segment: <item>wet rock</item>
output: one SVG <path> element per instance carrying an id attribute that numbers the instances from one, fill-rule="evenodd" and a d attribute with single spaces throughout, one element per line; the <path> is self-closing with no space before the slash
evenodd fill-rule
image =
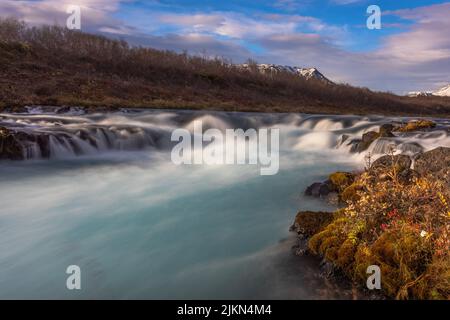
<path id="1" fill-rule="evenodd" d="M 394 137 L 394 135 L 392 132 L 395 128 L 393 124 L 387 123 L 389 124 L 384 124 L 380 127 L 379 132 L 379 136 L 382 137 Z"/>
<path id="2" fill-rule="evenodd" d="M 337 147 L 339 147 L 343 145 L 350 137 L 349 135 L 345 134 L 341 136 L 339 141 L 337 145 Z"/>
<path id="3" fill-rule="evenodd" d="M 369 131 L 371 132 L 364 133 L 361 140 L 358 144 L 356 151 L 360 153 L 368 149 L 373 142 L 380 137 L 380 134 L 379 133 L 374 131 Z"/>
<path id="4" fill-rule="evenodd" d="M 425 150 L 424 149 L 419 143 L 413 142 L 405 142 L 407 143 L 403 143 L 398 146 L 397 145 L 397 149 L 404 153 L 416 154 L 421 153 Z"/>
<path id="5" fill-rule="evenodd" d="M 351 146 L 350 152 L 354 153 L 358 152 L 359 144 L 361 143 L 361 139 L 354 139 L 349 142 L 349 146 L 350 144 Z"/>
<path id="6" fill-rule="evenodd" d="M 381 157 L 374 162 L 371 167 L 372 170 L 382 170 L 382 171 L 393 168 L 394 167 L 396 168 L 397 172 L 400 172 L 410 168 L 412 163 L 412 161 L 410 157 L 406 155 L 386 155 Z"/>
<path id="7" fill-rule="evenodd" d="M 335 267 L 332 263 L 324 259 L 323 259 L 320 264 L 319 266 L 320 272 L 320 276 L 328 279 L 334 277 L 336 268 Z"/>
<path id="8" fill-rule="evenodd" d="M 0 159 L 21 160 L 24 158 L 23 152 L 22 151 L 22 147 L 20 143 L 15 136 L 15 132 L 11 130 L 4 127 L 0 127 Z"/>
<path id="9" fill-rule="evenodd" d="M 333 191 L 332 187 L 329 181 L 324 181 L 326 182 L 318 182 L 314 183 L 308 187 L 305 191 L 305 195 L 309 196 L 320 197 L 326 196 L 331 192 Z"/>
<path id="10" fill-rule="evenodd" d="M 428 130 L 433 128 L 436 127 L 436 123 L 430 120 L 414 120 L 402 125 L 402 126 L 396 129 L 396 131 L 403 132 L 410 132 Z"/>

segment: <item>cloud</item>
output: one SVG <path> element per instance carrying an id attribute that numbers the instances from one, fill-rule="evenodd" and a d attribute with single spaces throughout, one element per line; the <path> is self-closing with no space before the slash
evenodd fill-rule
<path id="1" fill-rule="evenodd" d="M 253 17 L 239 13 L 229 12 L 217 12 L 208 14 L 164 14 L 156 18 L 162 23 L 180 27 L 179 32 L 183 33 L 198 32 L 210 33 L 231 38 L 242 39 L 248 39 L 261 38 L 270 35 L 292 33 L 299 29 L 306 29 L 317 32 L 328 28 L 326 24 L 315 18 L 296 15 L 265 14 Z"/>
<path id="2" fill-rule="evenodd" d="M 70 16 L 65 12 L 70 5 L 78 5 L 81 9 L 81 24 L 82 29 L 92 30 L 96 30 L 100 28 L 106 28 L 115 29 L 119 27 L 123 33 L 126 28 L 123 22 L 116 19 L 112 18 L 112 14 L 118 10 L 121 2 L 125 2 L 118 0 L 49 0 L 27 1 L 20 0 L 16 1 L 8 1 L 0 1 L 0 11 L 2 17 L 14 17 L 24 21 L 31 25 L 54 24 L 61 25 L 65 25 L 66 19 Z"/>
<path id="3" fill-rule="evenodd" d="M 367 0 L 332 0 L 330 1 L 336 4 L 343 5 L 344 5 L 356 3 L 360 2 L 364 2 Z"/>
<path id="4" fill-rule="evenodd" d="M 408 20 L 412 20 L 414 23 L 408 32 L 393 35 L 387 38 L 384 46 L 380 49 L 380 54 L 397 60 L 401 63 L 407 63 L 411 64 L 422 63 L 426 63 L 439 60 L 450 60 L 450 38 L 449 34 L 450 26 L 450 2 L 442 4 L 403 10 L 391 11 L 384 12 L 383 15 L 393 15 Z"/>
<path id="5" fill-rule="evenodd" d="M 191 53 L 227 57 L 238 63 L 252 57 L 261 62 L 317 67 L 328 77 L 335 80 L 379 90 L 389 90 L 401 93 L 414 90 L 430 90 L 450 81 L 450 38 L 447 33 L 450 28 L 450 3 L 401 10 L 385 11 L 382 15 L 389 15 L 408 22 L 400 33 L 394 34 L 381 38 L 381 45 L 378 49 L 368 52 L 352 52 L 345 49 L 345 42 L 352 39 L 352 35 L 346 26 L 333 25 L 314 17 L 295 14 L 263 13 L 250 13 L 226 11 L 193 12 L 167 11 L 133 9 L 135 11 L 121 15 L 125 20 L 117 19 L 117 13 L 122 11 L 123 0 L 41 0 L 37 1 L 0 1 L 0 16 L 13 16 L 34 25 L 55 23 L 63 25 L 68 16 L 65 11 L 68 4 L 79 4 L 82 9 L 82 29 L 89 32 L 96 32 L 122 38 L 134 44 L 178 51 L 187 50 Z M 276 1 L 273 5 L 295 6 L 300 1 Z M 353 0 L 333 0 L 337 4 L 348 4 L 361 1 Z"/>

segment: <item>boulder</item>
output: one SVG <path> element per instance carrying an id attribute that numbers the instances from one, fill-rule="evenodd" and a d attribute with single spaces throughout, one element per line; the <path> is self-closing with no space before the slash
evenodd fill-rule
<path id="1" fill-rule="evenodd" d="M 369 131 L 371 132 L 364 133 L 361 140 L 358 144 L 356 150 L 359 153 L 364 151 L 368 149 L 371 144 L 377 139 L 381 136 L 380 135 L 379 133 L 374 131 Z"/>
<path id="2" fill-rule="evenodd" d="M 394 135 L 392 132 L 395 128 L 393 124 L 387 123 L 389 124 L 384 124 L 380 127 L 379 132 L 379 136 L 382 137 L 393 137 Z"/>
<path id="3" fill-rule="evenodd" d="M 332 212 L 318 212 L 306 211 L 302 211 L 297 214 L 293 225 L 291 226 L 290 230 L 295 232 L 303 237 L 308 238 L 317 233 L 327 226 L 327 225 L 333 221 L 334 215 Z"/>
<path id="4" fill-rule="evenodd" d="M 331 191 L 332 193 L 333 189 L 329 181 L 324 181 L 326 182 L 318 182 L 314 183 L 308 187 L 305 191 L 305 195 L 310 196 L 318 197 L 327 196 Z"/>
<path id="5" fill-rule="evenodd" d="M 401 172 L 411 167 L 412 161 L 410 157 L 406 155 L 386 155 L 381 157 L 375 161 L 374 162 L 371 167 L 372 170 L 384 170 L 389 169 L 395 166 L 397 172 Z"/>
<path id="6" fill-rule="evenodd" d="M 450 148 L 446 147 L 440 147 L 430 151 L 419 154 L 415 160 L 414 165 L 414 169 L 421 175 L 425 176 L 425 175 L 434 177 L 445 182 L 448 185 L 450 185 Z"/>

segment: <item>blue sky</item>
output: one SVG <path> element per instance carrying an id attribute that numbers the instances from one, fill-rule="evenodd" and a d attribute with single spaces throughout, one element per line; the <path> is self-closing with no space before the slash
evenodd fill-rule
<path id="1" fill-rule="evenodd" d="M 65 7 L 70 4 L 78 4 L 82 9 L 82 29 L 88 32 L 101 33 L 112 37 L 125 39 L 133 44 L 177 51 L 187 50 L 192 54 L 202 54 L 210 56 L 221 56 L 240 64 L 250 57 L 259 62 L 292 65 L 304 67 L 317 67 L 332 80 L 370 88 L 375 90 L 392 91 L 400 94 L 415 90 L 433 90 L 450 82 L 450 2 L 429 0 L 388 0 L 379 1 L 365 0 L 263 0 L 257 1 L 239 0 L 183 0 L 39 0 L 29 1 L 1 0 L 0 5 L 0 16 L 13 16 L 35 25 L 53 23 L 65 25 Z M 374 4 L 380 6 L 382 13 L 382 30 L 370 30 L 366 28 L 367 7 Z"/>

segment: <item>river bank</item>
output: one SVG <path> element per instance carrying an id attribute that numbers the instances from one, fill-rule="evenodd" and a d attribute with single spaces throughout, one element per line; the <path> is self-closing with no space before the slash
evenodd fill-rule
<path id="1" fill-rule="evenodd" d="M 295 247 L 295 253 L 300 256 L 309 254 L 323 258 L 324 277 L 337 278 L 343 277 L 377 298 L 380 294 L 394 299 L 439 299 L 448 300 L 450 296 L 450 208 L 448 202 L 450 198 L 450 148 L 444 146 L 424 152 L 417 149 L 408 156 L 392 147 L 388 154 L 372 162 L 369 154 L 364 170 L 357 172 L 338 172 L 331 174 L 327 181 L 315 183 L 306 189 L 305 195 L 332 199 L 342 207 L 334 212 L 317 212 L 301 211 L 297 215 L 290 230 L 297 233 L 298 243 Z M 353 144 L 353 149 L 368 148 L 375 140 L 383 136 L 394 137 L 394 132 L 419 131 L 427 131 L 435 126 L 433 122 L 420 121 L 397 127 L 393 124 L 382 125 L 376 137 L 375 131 L 365 133 L 366 140 L 362 139 Z M 376 265 L 381 269 L 381 290 L 367 291 L 366 283 L 369 276 L 368 267 Z M 372 137 L 372 141 L 367 141 L 368 137 Z"/>

